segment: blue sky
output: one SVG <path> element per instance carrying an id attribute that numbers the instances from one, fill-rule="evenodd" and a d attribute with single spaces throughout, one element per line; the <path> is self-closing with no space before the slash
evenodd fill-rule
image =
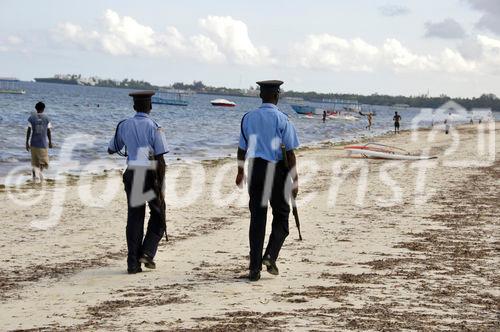
<path id="1" fill-rule="evenodd" d="M 72 1 L 48 0 L 44 1 L 2 0 L 0 6 L 0 76 L 15 76 L 26 80 L 58 73 L 80 73 L 86 76 L 96 75 L 105 78 L 135 78 L 165 85 L 178 81 L 189 82 L 200 79 L 207 84 L 246 88 L 259 79 L 278 78 L 287 82 L 283 88 L 304 91 L 405 94 L 414 95 L 428 92 L 432 95 L 473 96 L 486 92 L 500 94 L 500 0 L 384 1 L 355 0 L 351 1 L 281 1 L 133 1 Z"/>

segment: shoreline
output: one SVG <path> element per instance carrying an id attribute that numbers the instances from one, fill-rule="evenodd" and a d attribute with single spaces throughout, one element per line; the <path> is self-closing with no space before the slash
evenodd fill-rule
<path id="1" fill-rule="evenodd" d="M 367 142 L 371 139 L 383 138 L 388 137 L 394 134 L 392 130 L 387 130 L 387 131 L 370 135 L 361 134 L 361 135 L 355 138 L 342 139 L 338 142 L 333 139 L 317 141 L 308 143 L 301 145 L 297 151 L 319 148 L 323 148 L 331 146 L 339 146 L 362 142 Z M 167 156 L 166 161 L 168 165 L 173 165 L 197 163 L 206 164 L 224 162 L 225 160 L 234 159 L 236 154 L 232 151 L 230 155 L 209 157 L 210 158 L 198 157 L 187 158 L 185 157 Z M 123 172 L 127 165 L 123 165 L 113 168 L 108 168 L 100 170 L 93 170 L 87 174 L 79 174 L 64 172 L 59 176 L 69 177 L 70 178 L 105 176 L 109 173 Z M 12 188 L 16 186 L 16 183 L 8 184 L 5 182 L 6 178 L 10 171 L 8 171 L 5 176 L 0 176 L 0 190 L 4 190 L 6 188 Z M 31 180 L 28 172 L 23 172 L 25 179 L 22 185 L 30 185 Z M 108 161 L 115 163 L 121 163 L 125 164 L 124 160 L 120 159 L 111 159 Z M 430 128 L 425 127 L 418 127 L 418 131 L 425 131 Z M 30 168 L 30 159 L 25 162 L 25 168 Z M 412 132 L 412 129 L 405 129 L 400 131 L 400 133 Z M 47 177 L 48 182 L 54 182 L 57 180 L 52 177 Z M 52 174 L 54 168 L 49 166 L 48 174 Z M 51 159 L 52 165 L 58 161 L 58 160 Z M 23 165 L 18 165 L 11 168 L 19 167 L 23 167 Z M 469 125 L 467 124 L 461 124 L 458 126 Z M 236 151 L 237 147 L 236 144 L 234 150 Z M 500 123 L 500 121 L 495 122 Z"/>
<path id="2" fill-rule="evenodd" d="M 31 229 L 30 222 L 48 217 L 57 184 L 31 206 L 16 206 L 5 191 L 0 191 L 0 214 L 4 216 L 4 241 L 0 246 L 7 250 L 0 273 L 0 318 L 5 330 L 39 329 L 52 331 L 129 329 L 134 330 L 284 329 L 345 330 L 387 329 L 394 330 L 475 329 L 491 330 L 499 327 L 495 304 L 500 300 L 499 281 L 496 269 L 498 239 L 493 236 L 499 229 L 499 193 L 494 184 L 500 174 L 500 161 L 484 167 L 453 167 L 446 164 L 478 156 L 476 129 L 467 124 L 457 130 L 461 138 L 460 148 L 454 154 L 444 155 L 452 142 L 451 135 L 438 134 L 430 144 L 421 130 L 418 142 L 412 142 L 410 132 L 378 138 L 383 143 L 403 146 L 410 151 L 432 148 L 441 157 L 427 165 L 431 167 L 425 177 L 426 191 L 419 192 L 419 167 L 426 163 L 343 158 L 342 152 L 329 146 L 297 151 L 301 181 L 298 201 L 304 241 L 297 241 L 297 232 L 290 217 L 290 233 L 279 259 L 280 276 L 274 277 L 264 272 L 261 281 L 252 284 L 241 278 L 246 272 L 248 247 L 248 214 L 246 192 L 236 190 L 233 183 L 234 160 L 226 159 L 205 165 L 205 191 L 191 204 L 174 205 L 175 197 L 167 191 L 167 213 L 170 242 L 162 241 L 156 259 L 158 269 L 130 276 L 125 273 L 125 196 L 119 176 L 108 176 L 96 179 L 80 193 L 74 185 L 68 186 L 59 225 L 47 230 Z M 167 174 L 179 173 L 175 185 L 179 202 L 185 197 L 193 177 L 178 164 L 167 169 Z M 33 197 L 34 189 L 19 190 L 20 197 Z M 218 177 L 221 181 L 218 196 L 213 194 Z M 497 126 L 495 142 L 500 147 L 500 130 Z M 358 201 L 363 182 L 365 187 L 363 202 Z M 389 174 L 394 184 L 386 183 L 382 174 Z M 357 167 L 366 167 L 366 181 Z M 235 201 L 220 204 L 234 193 Z M 332 190 L 338 194 L 332 206 Z M 110 188 L 118 191 L 111 200 Z M 418 203 L 426 195 L 426 203 Z"/>

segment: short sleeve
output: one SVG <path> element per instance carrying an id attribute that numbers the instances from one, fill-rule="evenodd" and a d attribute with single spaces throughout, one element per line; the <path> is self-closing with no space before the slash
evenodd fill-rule
<path id="1" fill-rule="evenodd" d="M 244 121 L 245 117 L 244 115 L 241 121 L 240 129 L 239 144 L 239 148 L 243 150 L 247 150 L 248 149 L 248 145 L 247 138 L 244 133 Z"/>
<path id="2" fill-rule="evenodd" d="M 123 148 L 124 144 L 124 143 L 120 136 L 119 132 L 121 128 L 118 128 L 118 129 L 113 137 L 110 141 L 108 145 L 108 149 L 111 151 L 116 152 L 120 151 Z"/>
<path id="3" fill-rule="evenodd" d="M 28 128 L 32 128 L 31 120 L 30 122 L 28 119 Z"/>
<path id="4" fill-rule="evenodd" d="M 52 125 L 50 121 L 49 121 L 47 125 L 47 128 L 50 129 L 52 128 Z"/>
<path id="5" fill-rule="evenodd" d="M 287 152 L 288 151 L 293 150 L 299 147 L 299 142 L 297 134 L 294 125 L 287 119 L 286 118 L 284 125 L 282 133 L 282 141 L 285 146 Z"/>
<path id="6" fill-rule="evenodd" d="M 154 130 L 153 149 L 154 155 L 157 156 L 165 154 L 169 152 L 167 145 L 165 136 L 163 130 L 163 128 L 159 127 Z"/>

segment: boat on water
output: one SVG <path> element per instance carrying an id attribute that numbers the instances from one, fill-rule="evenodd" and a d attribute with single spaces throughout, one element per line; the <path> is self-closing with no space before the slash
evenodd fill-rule
<path id="1" fill-rule="evenodd" d="M 180 91 L 164 91 L 160 90 L 156 92 L 156 93 L 152 98 L 151 100 L 152 104 L 174 105 L 175 106 L 187 106 L 188 102 L 186 98 L 184 93 Z"/>
<path id="2" fill-rule="evenodd" d="M 227 107 L 232 107 L 236 106 L 236 103 L 233 102 L 226 99 L 214 99 L 216 100 L 211 100 L 210 102 L 212 106 Z"/>
<path id="3" fill-rule="evenodd" d="M 24 94 L 27 92 L 19 86 L 20 80 L 16 78 L 5 77 L 1 77 L 0 80 L 0 93 L 3 94 Z"/>
<path id="4" fill-rule="evenodd" d="M 290 105 L 295 112 L 299 114 L 302 114 L 311 115 L 316 113 L 316 108 L 312 106 L 307 105 L 295 104 L 290 104 Z"/>
<path id="5" fill-rule="evenodd" d="M 361 118 L 348 114 L 331 114 L 326 116 L 328 117 L 326 118 L 333 120 L 354 121 L 356 121 L 360 119 Z"/>
<path id="6" fill-rule="evenodd" d="M 398 103 L 393 105 L 392 104 L 392 108 L 401 109 L 406 109 L 410 107 L 408 104 Z"/>

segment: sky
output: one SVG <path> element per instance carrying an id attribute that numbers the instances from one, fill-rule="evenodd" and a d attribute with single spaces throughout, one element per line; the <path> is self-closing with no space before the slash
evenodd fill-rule
<path id="1" fill-rule="evenodd" d="M 471 97 L 486 93 L 500 94 L 500 0 L 359 0 L 343 1 L 337 0 L 209 1 L 193 0 L 171 1 L 88 0 L 84 1 L 50 0 L 0 0 L 0 76 L 17 77 L 24 80 L 69 73 L 117 79 L 129 78 L 142 79 L 160 85 L 201 80 L 207 85 L 247 88 L 264 79 L 281 79 L 285 90 L 367 94 L 416 95 L 429 94 L 434 97 L 443 94 L 456 97 Z"/>

